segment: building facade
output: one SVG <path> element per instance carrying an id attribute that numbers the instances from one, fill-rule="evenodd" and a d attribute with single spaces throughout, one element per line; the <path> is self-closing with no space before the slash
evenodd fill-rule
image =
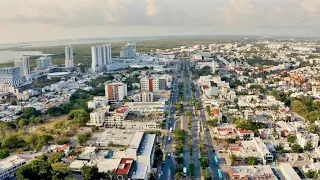
<path id="1" fill-rule="evenodd" d="M 105 86 L 105 94 L 108 101 L 122 101 L 126 96 L 127 98 L 127 85 L 124 83 L 119 82 L 115 83 L 107 83 Z"/>
<path id="2" fill-rule="evenodd" d="M 106 45 L 93 46 L 91 47 L 92 61 L 92 69 L 93 73 L 101 72 L 105 70 L 106 70 L 106 68 L 107 64 L 111 63 L 111 45 L 109 44 L 104 44 Z"/>
<path id="3" fill-rule="evenodd" d="M 19 67 L 20 69 L 21 76 L 24 76 L 25 77 L 29 75 L 30 73 L 30 66 L 29 57 L 25 56 L 23 57 L 14 59 L 14 65 L 15 67 Z"/>
<path id="4" fill-rule="evenodd" d="M 168 89 L 167 88 L 167 80 L 165 78 L 151 77 L 144 77 L 140 79 L 140 88 L 141 92 L 154 92 L 164 90 Z"/>
<path id="5" fill-rule="evenodd" d="M 139 95 L 139 102 L 153 102 L 153 93 L 151 92 L 141 92 Z"/>
<path id="6" fill-rule="evenodd" d="M 135 58 L 136 54 L 136 43 L 129 43 L 126 45 L 121 47 L 120 53 L 120 57 L 123 58 Z"/>
<path id="7" fill-rule="evenodd" d="M 21 74 L 20 69 L 20 67 L 8 67 L 6 68 L 0 68 L 0 84 L 7 84 L 12 87 L 17 87 L 21 85 L 23 83 Z"/>
<path id="8" fill-rule="evenodd" d="M 20 156 L 13 155 L 1 160 L 0 163 L 1 168 L 0 169 L 0 179 L 10 179 L 14 177 L 16 173 L 16 172 L 19 168 L 25 164 L 26 164 L 26 160 L 19 157 Z"/>
<path id="9" fill-rule="evenodd" d="M 52 58 L 49 56 L 44 56 L 42 57 L 41 57 L 37 59 L 36 58 L 37 68 L 45 68 L 51 66 L 52 66 Z"/>
<path id="10" fill-rule="evenodd" d="M 70 68 L 74 67 L 73 52 L 73 48 L 70 46 L 66 46 L 65 49 L 65 66 L 66 68 Z"/>

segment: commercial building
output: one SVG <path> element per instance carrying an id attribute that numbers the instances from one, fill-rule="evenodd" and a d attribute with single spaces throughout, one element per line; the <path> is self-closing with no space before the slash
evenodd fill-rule
<path id="1" fill-rule="evenodd" d="M 46 68 L 50 66 L 52 66 L 52 60 L 51 56 L 42 56 L 44 57 L 41 57 L 37 59 L 36 58 L 37 68 Z"/>
<path id="2" fill-rule="evenodd" d="M 10 179 L 15 176 L 16 171 L 23 165 L 26 164 L 26 160 L 19 157 L 20 156 L 13 155 L 1 160 L 0 163 L 0 179 Z"/>
<path id="3" fill-rule="evenodd" d="M 126 96 L 127 98 L 127 84 L 119 82 L 114 82 L 116 83 L 109 83 L 105 84 L 105 95 L 108 101 L 122 101 Z"/>
<path id="4" fill-rule="evenodd" d="M 281 163 L 280 166 L 280 170 L 283 175 L 284 176 L 286 180 L 301 180 L 301 178 L 299 176 L 289 163 Z"/>
<path id="5" fill-rule="evenodd" d="M 0 84 L 7 84 L 11 87 L 17 87 L 21 85 L 23 83 L 21 74 L 20 69 L 22 68 L 18 67 L 8 67 L 4 68 L 0 68 Z"/>
<path id="6" fill-rule="evenodd" d="M 277 180 L 277 178 L 273 172 L 270 165 L 264 165 L 260 166 L 260 165 L 258 166 L 232 166 L 229 171 L 229 173 L 230 179 L 234 180 L 247 179 L 260 179 L 273 180 Z"/>
<path id="7" fill-rule="evenodd" d="M 165 78 L 157 77 L 144 77 L 140 79 L 140 88 L 141 92 L 154 92 L 164 90 L 168 89 L 167 88 L 167 80 Z"/>
<path id="8" fill-rule="evenodd" d="M 154 161 L 154 157 L 155 145 L 156 135 L 154 134 L 146 134 L 143 132 L 136 132 L 131 142 L 125 152 L 125 156 L 129 158 L 132 158 L 137 161 L 137 162 L 146 164 L 148 167 L 147 173 L 151 173 L 152 167 Z"/>
<path id="9" fill-rule="evenodd" d="M 139 102 L 153 102 L 153 93 L 151 92 L 143 92 L 139 93 Z"/>
<path id="10" fill-rule="evenodd" d="M 92 61 L 92 69 L 93 73 L 101 72 L 105 70 L 106 70 L 106 68 L 107 64 L 111 63 L 111 46 L 110 44 L 106 44 L 104 45 L 97 46 L 93 46 L 91 47 Z"/>
<path id="11" fill-rule="evenodd" d="M 70 46 L 66 46 L 65 49 L 65 67 L 68 68 L 72 68 L 74 66 L 73 53 L 73 48 Z"/>
<path id="12" fill-rule="evenodd" d="M 164 112 L 166 111 L 166 107 L 165 102 L 128 102 L 124 104 L 130 109 L 130 111 L 145 113 L 158 112 Z"/>
<path id="13" fill-rule="evenodd" d="M 135 58 L 136 54 L 136 43 L 129 43 L 126 45 L 121 47 L 120 53 L 120 57 L 123 58 Z"/>
<path id="14" fill-rule="evenodd" d="M 303 133 L 299 132 L 298 134 L 297 132 L 297 143 L 303 148 L 305 147 L 308 142 L 310 142 L 312 146 L 312 148 L 317 148 L 319 143 L 319 135 L 314 133 Z"/>
<path id="15" fill-rule="evenodd" d="M 86 124 L 88 125 L 99 126 L 103 126 L 103 125 L 108 128 L 131 129 L 148 130 L 152 130 L 161 129 L 160 124 L 163 120 L 164 118 L 162 113 L 154 112 L 144 113 L 141 111 L 138 112 L 133 110 L 133 111 L 127 106 L 120 107 L 120 108 L 112 112 L 109 112 L 109 106 L 107 107 L 102 107 L 90 113 L 90 121 Z"/>
<path id="16" fill-rule="evenodd" d="M 27 77 L 30 73 L 30 66 L 29 57 L 25 56 L 22 57 L 14 59 L 14 65 L 15 67 L 19 67 L 20 69 L 21 76 Z"/>

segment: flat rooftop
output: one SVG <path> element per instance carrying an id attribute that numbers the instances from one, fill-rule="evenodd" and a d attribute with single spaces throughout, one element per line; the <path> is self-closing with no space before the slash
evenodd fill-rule
<path id="1" fill-rule="evenodd" d="M 133 137 L 132 140 L 128 146 L 128 148 L 137 149 L 138 149 L 142 140 L 144 136 L 144 132 L 136 132 Z"/>
<path id="2" fill-rule="evenodd" d="M 248 176 L 248 179 L 264 179 L 277 180 L 277 179 L 272 170 L 270 165 L 260 165 L 258 166 L 233 166 L 230 168 L 230 172 L 234 178 L 234 176 L 237 176 L 239 180 L 240 179 L 245 178 L 243 177 Z"/>
<path id="3" fill-rule="evenodd" d="M 124 129 L 108 128 L 103 131 L 104 132 L 93 133 L 93 134 L 92 138 L 95 143 L 100 146 L 110 146 L 110 144 L 116 145 L 120 145 L 127 146 L 129 145 L 133 137 L 136 132 L 136 130 Z"/>
<path id="4" fill-rule="evenodd" d="M 150 156 L 152 152 L 154 146 L 156 135 L 154 134 L 146 134 L 143 139 L 138 150 L 138 154 L 141 156 Z"/>
<path id="5" fill-rule="evenodd" d="M 0 172 L 6 171 L 7 169 L 12 167 L 18 164 L 20 164 L 24 162 L 26 162 L 26 160 L 19 157 L 20 156 L 12 155 L 14 156 L 10 156 L 0 161 Z"/>
<path id="6" fill-rule="evenodd" d="M 146 179 L 147 173 L 148 175 L 147 169 L 148 171 L 148 165 L 144 163 L 137 163 L 136 171 L 132 174 L 131 178 L 134 179 Z"/>

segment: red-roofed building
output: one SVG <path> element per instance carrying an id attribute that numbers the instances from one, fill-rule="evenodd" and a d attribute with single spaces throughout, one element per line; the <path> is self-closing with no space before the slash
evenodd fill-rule
<path id="1" fill-rule="evenodd" d="M 238 138 L 241 140 L 252 140 L 254 137 L 254 133 L 250 130 L 244 130 L 240 128 L 238 128 L 237 131 Z"/>
<path id="2" fill-rule="evenodd" d="M 132 158 L 122 158 L 122 160 L 121 160 L 119 165 L 115 172 L 115 179 L 124 180 L 128 180 L 130 176 L 134 161 Z"/>

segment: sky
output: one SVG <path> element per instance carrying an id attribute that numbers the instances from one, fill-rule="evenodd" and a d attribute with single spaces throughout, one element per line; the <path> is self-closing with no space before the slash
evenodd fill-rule
<path id="1" fill-rule="evenodd" d="M 291 36 L 320 36 L 320 0 L 0 0 L 0 43 L 34 41 L 61 39 L 108 37 L 161 36 L 170 35 L 268 35 Z"/>

